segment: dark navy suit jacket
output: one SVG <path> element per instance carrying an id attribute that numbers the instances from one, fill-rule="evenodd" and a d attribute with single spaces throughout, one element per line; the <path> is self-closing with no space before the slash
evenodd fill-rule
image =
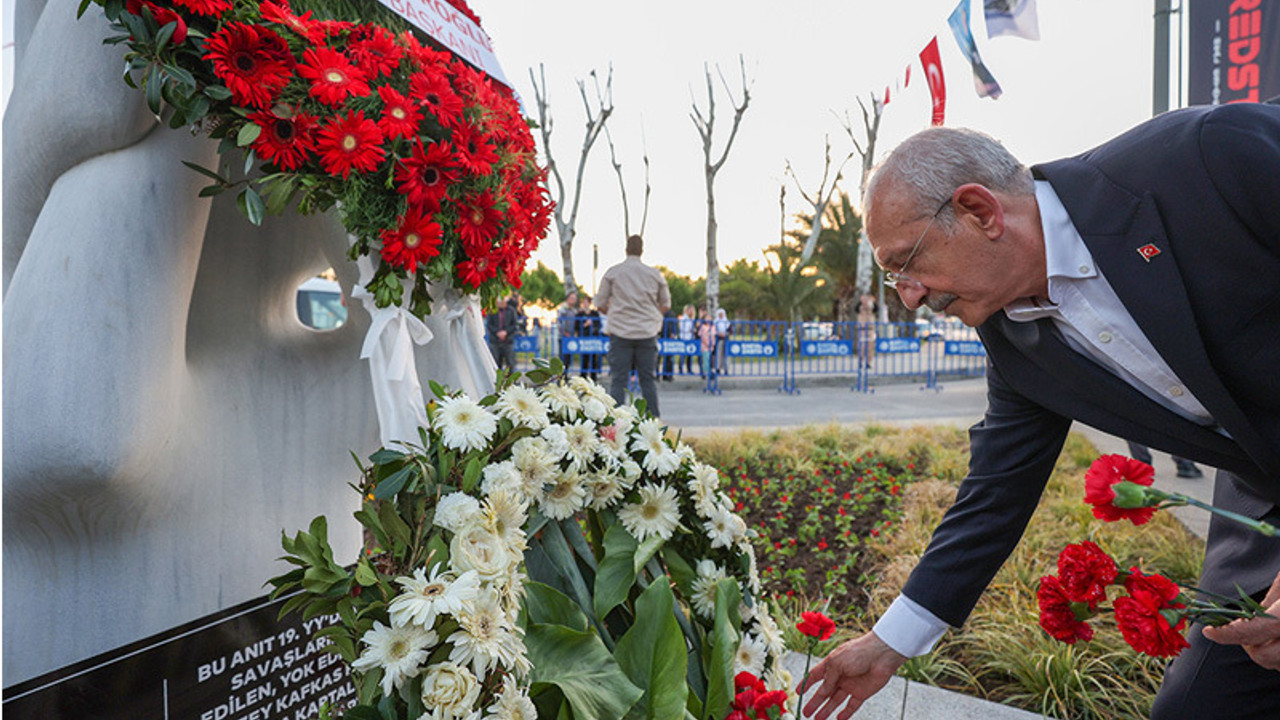
<path id="1" fill-rule="evenodd" d="M 1121 437 L 1220 468 L 1213 503 L 1253 517 L 1275 514 L 1280 498 L 1280 106 L 1239 104 L 1177 111 L 1162 115 L 1085 154 L 1032 168 L 1036 177 L 1050 182 L 1102 272 L 1140 328 L 1190 392 L 1206 407 L 1226 434 L 1180 418 L 1066 344 L 1050 319 L 1015 324 L 999 311 L 978 329 L 988 351 L 989 406 L 983 421 L 971 429 L 971 471 L 903 592 L 951 625 L 960 625 L 1025 530 L 1074 419 Z M 1280 569 L 1280 543 L 1226 522 L 1212 521 L 1201 587 L 1231 595 L 1236 582 L 1251 593 L 1267 587 Z M 1138 249 L 1150 245 L 1160 252 L 1141 254 Z"/>

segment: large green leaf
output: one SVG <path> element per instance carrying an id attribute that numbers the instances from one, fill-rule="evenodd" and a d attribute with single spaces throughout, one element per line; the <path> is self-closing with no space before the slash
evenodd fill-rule
<path id="1" fill-rule="evenodd" d="M 633 707 L 628 717 L 649 720 L 664 720 L 683 716 L 689 690 L 686 681 L 687 658 L 684 636 L 673 614 L 675 598 L 667 578 L 659 575 L 636 600 L 636 622 L 618 641 L 615 655 L 624 673 L 646 693 Z"/>
<path id="2" fill-rule="evenodd" d="M 543 583 L 530 581 L 525 584 L 526 595 L 525 606 L 529 624 L 551 624 L 562 625 L 580 631 L 586 631 L 588 627 L 588 620 L 571 598 L 552 587 Z"/>
<path id="3" fill-rule="evenodd" d="M 718 582 L 716 589 L 715 618 L 714 629 L 704 649 L 705 675 L 707 679 L 707 695 L 704 717 L 715 718 L 724 718 L 734 695 L 734 661 L 739 642 L 738 628 L 740 624 L 738 610 L 741 601 L 740 590 L 735 580 L 726 578 Z"/>
<path id="4" fill-rule="evenodd" d="M 595 720 L 621 720 L 644 692 L 631 682 L 596 634 L 553 624 L 530 624 L 525 637 L 529 659 L 532 665 L 531 680 L 535 683 L 550 683 L 558 687 L 572 707 L 574 717 Z"/>
<path id="5" fill-rule="evenodd" d="M 632 535 L 620 524 L 612 525 L 606 532 L 604 539 L 605 554 L 595 579 L 594 610 L 597 618 L 603 619 L 611 610 L 626 599 L 636 577 L 634 561 L 638 544 Z"/>

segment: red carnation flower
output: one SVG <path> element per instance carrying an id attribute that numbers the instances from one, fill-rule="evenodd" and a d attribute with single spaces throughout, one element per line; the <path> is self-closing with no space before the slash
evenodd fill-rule
<path id="1" fill-rule="evenodd" d="M 341 53 L 325 47 L 307 49 L 304 53 L 302 63 L 298 68 L 298 74 L 311 82 L 309 93 L 321 102 L 333 106 L 340 105 L 348 96 L 363 97 L 370 93 L 366 74 Z"/>
<path id="2" fill-rule="evenodd" d="M 835 623 L 822 613 L 805 611 L 801 615 L 801 621 L 796 624 L 796 628 L 803 634 L 816 640 L 825 641 L 831 637 L 835 629 Z"/>
<path id="3" fill-rule="evenodd" d="M 421 119 L 420 112 L 407 98 L 392 87 L 388 85 L 379 88 L 378 93 L 384 104 L 383 114 L 379 124 L 385 136 L 389 138 L 401 137 L 410 138 L 416 136 L 418 125 Z"/>
<path id="4" fill-rule="evenodd" d="M 1059 579 L 1055 576 L 1046 576 L 1041 579 L 1037 592 L 1037 597 L 1040 613 L 1039 624 L 1051 637 L 1072 645 L 1078 640 L 1091 640 L 1094 634 L 1090 625 L 1077 617 L 1069 599 L 1063 592 Z"/>
<path id="5" fill-rule="evenodd" d="M 354 111 L 338 118 L 318 131 L 316 148 L 320 155 L 321 164 L 328 173 L 348 178 L 352 169 L 363 172 L 373 171 L 385 156 L 385 152 L 381 145 L 383 139 L 381 131 L 375 122 L 365 118 L 362 111 Z"/>
<path id="6" fill-rule="evenodd" d="M 420 262 L 424 263 L 439 254 L 442 234 L 441 226 L 432 220 L 430 216 L 417 209 L 411 209 L 398 219 L 399 225 L 394 229 L 384 230 L 381 234 L 384 243 L 381 254 L 385 261 L 413 273 Z"/>
<path id="7" fill-rule="evenodd" d="M 263 130 L 253 144 L 254 151 L 264 159 L 273 163 L 281 170 L 295 170 L 305 162 L 309 153 L 315 149 L 313 131 L 316 125 L 316 118 L 300 112 L 284 118 L 272 112 L 259 112 L 248 115 L 248 120 L 260 126 Z"/>
<path id="8" fill-rule="evenodd" d="M 1085 541 L 1078 544 L 1068 545 L 1060 554 L 1058 560 L 1059 579 L 1062 591 L 1070 601 L 1087 603 L 1091 609 L 1096 609 L 1099 602 L 1107 599 L 1107 587 L 1115 581 L 1117 574 L 1117 569 L 1113 559 L 1092 542 Z"/>
<path id="9" fill-rule="evenodd" d="M 1135 600 L 1156 608 L 1173 607 L 1185 607 L 1176 601 L 1182 591 L 1177 584 L 1158 574 L 1149 575 L 1142 573 L 1137 567 L 1132 567 L 1124 582 L 1125 589 Z"/>
<path id="10" fill-rule="evenodd" d="M 424 108 L 428 109 L 441 125 L 447 128 L 456 127 L 461 120 L 464 109 L 464 102 L 454 91 L 443 71 L 434 67 L 410 75 L 410 97 L 420 103 Z"/>
<path id="11" fill-rule="evenodd" d="M 174 4 L 178 6 L 183 7 L 196 14 L 208 16 L 216 16 L 232 9 L 233 4 L 231 0 L 173 0 Z"/>
<path id="12" fill-rule="evenodd" d="M 1141 525 L 1149 521 L 1156 509 L 1151 507 L 1120 508 L 1113 504 L 1117 496 L 1114 486 L 1123 481 L 1143 486 L 1150 486 L 1153 481 L 1153 468 L 1147 464 L 1122 455 L 1109 454 L 1101 456 L 1092 463 L 1085 476 L 1086 486 L 1085 501 L 1093 506 L 1093 513 L 1096 518 L 1106 521 L 1128 519 L 1135 525 Z"/>
<path id="13" fill-rule="evenodd" d="M 496 209 L 493 195 L 488 191 L 478 194 L 457 203 L 458 221 L 455 228 L 470 253 L 482 251 L 497 236 L 502 219 L 501 213 Z"/>
<path id="14" fill-rule="evenodd" d="M 361 25 L 354 30 L 348 44 L 348 51 L 358 66 L 370 77 L 377 77 L 391 73 L 398 67 L 403 52 L 396 42 L 390 32 L 383 28 L 371 25 Z"/>
<path id="15" fill-rule="evenodd" d="M 301 16 L 293 14 L 286 0 L 278 0 L 274 3 L 269 0 L 260 4 L 260 10 L 263 19 L 269 22 L 286 26 L 313 45 L 323 43 L 326 37 L 325 31 L 318 21 L 312 18 L 312 11 L 307 11 Z"/>
<path id="16" fill-rule="evenodd" d="M 419 140 L 415 145 L 409 158 L 401 160 L 395 171 L 395 179 L 399 192 L 406 195 L 410 204 L 438 210 L 440 200 L 444 198 L 449 185 L 456 180 L 456 163 L 452 148 L 447 142 L 437 142 L 424 147 Z"/>
<path id="17" fill-rule="evenodd" d="M 766 687 L 762 680 L 749 671 L 743 671 L 736 674 L 734 679 L 735 689 L 735 693 L 739 693 L 746 689 L 751 688 L 756 689 L 761 692 L 764 692 Z"/>
<path id="18" fill-rule="evenodd" d="M 1186 617 L 1177 617 L 1176 624 L 1157 608 L 1130 597 L 1119 597 L 1112 603 L 1117 625 L 1127 643 L 1136 651 L 1156 657 L 1173 657 L 1189 646 L 1182 633 L 1186 624 Z"/>
<path id="19" fill-rule="evenodd" d="M 225 83 L 236 103 L 262 109 L 269 107 L 276 95 L 288 82 L 292 72 L 293 60 L 283 39 L 271 29 L 239 23 L 230 23 L 206 40 L 204 59 L 211 61 L 216 75 Z"/>
<path id="20" fill-rule="evenodd" d="M 458 163 L 467 171 L 475 175 L 486 175 L 490 173 L 492 166 L 498 159 L 497 153 L 490 139 L 477 127 L 469 123 L 464 123 L 453 131 L 452 140 L 457 150 Z"/>

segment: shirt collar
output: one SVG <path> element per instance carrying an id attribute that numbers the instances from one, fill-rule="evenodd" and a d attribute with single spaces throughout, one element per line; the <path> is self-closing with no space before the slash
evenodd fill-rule
<path id="1" fill-rule="evenodd" d="M 1055 304 L 1060 300 L 1062 283 L 1091 278 L 1098 276 L 1095 265 L 1086 245 L 1071 221 L 1066 209 L 1048 181 L 1036 180 L 1035 193 L 1040 216 L 1044 244 L 1049 301 Z M 1005 310 L 1011 319 L 1022 321 L 1038 318 L 1045 307 L 1032 298 L 1021 298 L 1006 306 Z"/>

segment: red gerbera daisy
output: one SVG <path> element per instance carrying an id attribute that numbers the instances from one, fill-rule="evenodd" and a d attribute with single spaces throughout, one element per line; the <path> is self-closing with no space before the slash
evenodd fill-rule
<path id="1" fill-rule="evenodd" d="M 476 290 L 486 281 L 496 276 L 497 266 L 489 255 L 484 255 L 466 260 L 456 264 L 457 278 L 466 288 Z"/>
<path id="2" fill-rule="evenodd" d="M 399 192 L 406 195 L 410 204 L 434 210 L 438 207 L 450 184 L 456 180 L 455 160 L 452 148 L 448 142 L 437 142 L 425 147 L 419 140 L 415 145 L 410 157 L 400 161 L 394 173 Z"/>
<path id="3" fill-rule="evenodd" d="M 320 156 L 320 161 L 326 172 L 347 178 L 352 169 L 363 172 L 373 171 L 385 156 L 385 151 L 381 145 L 383 139 L 381 131 L 373 120 L 366 119 L 362 111 L 355 111 L 337 118 L 317 132 L 316 148 Z"/>
<path id="4" fill-rule="evenodd" d="M 370 90 L 365 73 L 350 62 L 345 55 L 329 48 L 322 47 L 305 50 L 303 58 L 303 62 L 298 68 L 298 75 L 312 82 L 309 93 L 323 103 L 333 106 L 339 105 L 349 96 L 363 97 L 369 94 Z"/>
<path id="5" fill-rule="evenodd" d="M 364 25 L 357 27 L 351 36 L 348 46 L 349 53 L 359 67 L 370 77 L 377 77 L 390 73 L 398 67 L 402 52 L 390 32 L 378 26 Z"/>
<path id="6" fill-rule="evenodd" d="M 429 69 L 412 74 L 410 78 L 410 96 L 430 111 L 443 127 L 455 127 L 461 120 L 464 107 L 463 101 L 454 91 L 442 71 Z"/>
<path id="7" fill-rule="evenodd" d="M 419 110 L 403 95 L 388 85 L 379 88 L 378 93 L 384 104 L 383 114 L 379 124 L 383 132 L 388 138 L 401 137 L 408 138 L 416 136 L 418 127 L 421 117 Z"/>
<path id="8" fill-rule="evenodd" d="M 457 203 L 458 215 L 457 230 L 464 243 L 468 248 L 485 246 L 496 237 L 503 216 L 495 207 L 493 196 L 489 191 L 486 191 Z"/>
<path id="9" fill-rule="evenodd" d="M 254 151 L 264 159 L 273 163 L 281 170 L 294 170 L 301 166 L 315 147 L 313 133 L 316 123 L 315 117 L 302 113 L 297 113 L 286 117 L 282 117 L 272 112 L 259 112 L 248 115 L 248 119 L 262 128 L 262 132 L 253 144 Z"/>
<path id="10" fill-rule="evenodd" d="M 320 44 L 325 40 L 326 34 L 319 22 L 312 18 L 312 11 L 307 11 L 301 16 L 293 14 L 286 0 L 277 0 L 273 2 L 269 1 L 261 3 L 260 10 L 264 20 L 289 27 L 294 32 L 313 44 Z"/>
<path id="11" fill-rule="evenodd" d="M 442 234 L 441 226 L 432 220 L 430 216 L 418 209 L 410 208 L 406 214 L 398 218 L 398 227 L 382 231 L 383 247 L 380 254 L 386 262 L 411 272 L 415 271 L 419 263 L 424 263 L 439 254 Z"/>
<path id="12" fill-rule="evenodd" d="M 196 14 L 210 16 L 220 15 L 232 8 L 232 0 L 173 0 L 174 4 L 184 8 Z"/>
<path id="13" fill-rule="evenodd" d="M 493 163 L 498 162 L 498 155 L 493 145 L 485 135 L 474 125 L 470 123 L 465 123 L 453 130 L 452 139 L 457 151 L 458 163 L 467 171 L 476 175 L 487 175 L 491 171 Z"/>
<path id="14" fill-rule="evenodd" d="M 292 57 L 284 40 L 271 29 L 239 23 L 229 23 L 206 41 L 204 59 L 211 61 L 216 75 L 225 83 L 236 103 L 262 109 L 270 105 L 281 88 L 287 84 L 292 71 Z"/>

